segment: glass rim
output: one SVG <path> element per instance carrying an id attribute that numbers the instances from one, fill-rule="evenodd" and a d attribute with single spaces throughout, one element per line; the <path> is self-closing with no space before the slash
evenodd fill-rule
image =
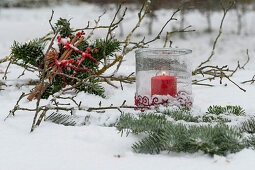
<path id="1" fill-rule="evenodd" d="M 186 55 L 192 53 L 192 50 L 188 49 L 180 48 L 142 48 L 135 50 L 135 54 L 137 55 L 143 52 L 148 53 L 150 55 L 159 55 L 161 53 L 165 55 L 172 55 L 176 56 L 181 55 Z"/>

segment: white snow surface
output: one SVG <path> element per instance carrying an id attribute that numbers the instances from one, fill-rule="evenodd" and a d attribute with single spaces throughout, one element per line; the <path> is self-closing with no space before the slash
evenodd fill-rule
<path id="1" fill-rule="evenodd" d="M 182 153 L 169 153 L 163 152 L 159 155 L 139 154 L 132 151 L 131 147 L 133 143 L 139 140 L 137 136 L 131 135 L 122 137 L 114 127 L 105 127 L 117 120 L 120 113 L 116 110 L 109 110 L 104 113 L 77 111 L 76 115 L 92 115 L 91 125 L 86 126 L 68 127 L 47 122 L 43 122 L 33 133 L 29 133 L 34 113 L 23 111 L 18 111 L 15 116 L 4 120 L 22 92 L 29 92 L 33 86 L 19 88 L 18 84 L 22 84 L 30 79 L 37 78 L 35 74 L 26 72 L 26 75 L 19 79 L 16 78 L 22 73 L 23 69 L 16 66 L 11 66 L 5 83 L 10 85 L 0 92 L 0 170 L 86 170 L 102 169 L 107 170 L 128 170 L 132 169 L 139 170 L 163 170 L 167 169 L 182 170 L 226 170 L 255 169 L 255 150 L 245 149 L 238 153 L 229 155 L 225 157 L 219 156 L 210 157 L 201 153 L 190 154 Z M 194 102 L 194 108 L 204 111 L 211 105 L 241 105 L 249 115 L 255 115 L 255 85 L 240 84 L 240 82 L 251 79 L 255 72 L 254 61 L 255 47 L 254 12 L 248 12 L 244 17 L 244 27 L 241 35 L 236 35 L 237 23 L 235 11 L 230 11 L 224 24 L 223 33 L 220 39 L 211 63 L 221 65 L 229 64 L 233 69 L 239 60 L 242 65 L 246 60 L 246 49 L 249 49 L 251 58 L 245 70 L 239 71 L 232 79 L 248 91 L 244 93 L 228 81 L 224 80 L 221 86 L 218 80 L 214 82 L 215 87 L 193 86 Z M 0 59 L 10 54 L 9 49 L 14 40 L 24 42 L 44 35 L 51 29 L 48 23 L 51 13 L 51 8 L 25 9 L 0 9 Z M 204 32 L 206 28 L 206 18 L 197 11 L 186 14 L 185 25 L 192 25 L 197 31 L 193 33 L 187 33 L 184 40 L 177 36 L 173 37 L 174 47 L 193 49 L 192 58 L 194 68 L 210 55 L 213 40 L 215 39 L 222 15 L 219 11 L 212 16 L 213 33 L 209 34 Z M 103 13 L 103 8 L 109 10 L 103 17 L 100 24 L 109 24 L 116 8 L 114 5 L 99 7 L 91 4 L 85 3 L 77 6 L 64 5 L 53 8 L 55 12 L 54 21 L 59 17 L 71 18 L 72 27 L 79 28 L 85 27 L 88 20 L 92 21 Z M 135 85 L 124 85 L 124 90 L 116 89 L 104 84 L 106 95 L 105 99 L 89 94 L 80 93 L 76 99 L 81 99 L 85 107 L 96 107 L 101 100 L 102 106 L 121 105 L 123 101 L 127 99 L 127 105 L 134 105 Z M 134 51 L 128 55 L 119 73 L 127 75 L 135 71 L 135 62 Z M 166 21 L 173 11 L 169 10 L 161 10 L 157 12 L 158 16 L 153 28 L 155 36 L 161 25 Z M 137 19 L 136 11 L 129 10 L 124 23 L 124 29 L 126 34 L 131 30 Z M 147 36 L 146 22 L 139 28 L 134 40 L 142 39 L 145 34 L 149 40 L 153 36 Z M 179 26 L 179 22 L 173 22 L 167 27 L 167 31 Z M 36 102 L 22 101 L 23 105 L 34 107 Z M 95 32 L 95 37 L 103 37 L 105 31 L 101 30 Z M 163 47 L 164 40 L 155 43 L 150 47 Z M 4 71 L 8 63 L 0 64 L 0 70 Z M 135 112 L 132 110 L 123 110 L 127 112 Z M 47 104 L 48 101 L 41 101 Z M 225 82 L 229 85 L 224 86 Z"/>

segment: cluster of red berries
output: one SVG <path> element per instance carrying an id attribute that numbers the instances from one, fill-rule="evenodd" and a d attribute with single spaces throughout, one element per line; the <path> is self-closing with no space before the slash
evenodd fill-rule
<path id="1" fill-rule="evenodd" d="M 92 50 L 88 47 L 86 51 L 84 52 L 73 46 L 70 41 L 63 42 L 61 37 L 57 35 L 58 43 L 64 45 L 65 50 L 66 49 L 70 49 L 69 48 L 73 50 L 82 54 L 82 59 L 80 56 L 76 62 L 75 63 L 74 59 L 72 59 L 61 62 L 62 65 L 66 65 L 68 63 L 74 63 L 78 65 L 81 62 L 87 57 L 91 59 L 92 60 L 97 63 L 97 60 L 94 59 L 89 52 Z M 85 34 L 83 31 L 82 32 L 78 32 L 76 35 L 80 37 Z M 99 51 L 96 48 L 94 51 L 95 53 Z"/>
<path id="2" fill-rule="evenodd" d="M 84 52 L 80 50 L 76 47 L 72 45 L 70 41 L 63 41 L 61 37 L 59 36 L 57 36 L 59 46 L 61 44 L 63 45 L 65 49 L 72 49 L 72 50 L 81 54 L 81 57 L 78 57 L 76 61 L 74 59 L 64 60 L 59 62 L 56 58 L 55 61 L 55 63 L 53 63 L 57 65 L 60 72 L 63 73 L 61 67 L 62 66 L 63 66 L 75 69 L 74 74 L 73 72 L 73 77 L 75 77 L 76 73 L 78 70 L 82 71 L 86 71 L 88 72 L 95 73 L 91 70 L 86 68 L 80 68 L 81 64 L 85 59 L 87 57 L 94 61 L 96 63 L 98 63 L 98 61 L 92 57 L 90 53 L 92 51 L 90 47 L 87 48 L 85 52 Z M 83 31 L 81 32 L 76 33 L 76 36 L 82 37 L 80 36 L 85 35 L 85 33 Z M 64 87 L 66 84 L 64 75 L 62 75 L 64 82 Z M 94 49 L 94 52 L 97 53 L 98 51 L 98 49 Z M 72 64 L 73 64 L 74 63 L 78 66 L 69 65 Z"/>
<path id="3" fill-rule="evenodd" d="M 77 32 L 76 35 L 80 37 L 83 35 L 85 35 L 84 31 L 82 30 L 81 32 Z"/>

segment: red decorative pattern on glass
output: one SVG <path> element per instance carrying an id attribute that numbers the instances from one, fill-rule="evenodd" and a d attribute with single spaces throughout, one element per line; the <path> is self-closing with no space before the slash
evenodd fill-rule
<path id="1" fill-rule="evenodd" d="M 171 102 L 170 100 L 166 99 L 160 99 L 157 97 L 149 98 L 148 96 L 144 96 L 138 95 L 136 93 L 135 98 L 135 105 L 138 107 L 147 107 L 160 105 L 165 104 L 170 104 Z M 185 107 L 191 107 L 192 105 L 192 99 L 191 95 L 184 91 L 179 91 L 174 99 L 176 99 L 177 102 L 180 106 Z"/>
<path id="2" fill-rule="evenodd" d="M 191 95 L 184 91 L 179 91 L 177 94 L 176 98 L 178 102 L 180 105 L 180 106 L 185 107 L 192 107 L 192 99 Z"/>

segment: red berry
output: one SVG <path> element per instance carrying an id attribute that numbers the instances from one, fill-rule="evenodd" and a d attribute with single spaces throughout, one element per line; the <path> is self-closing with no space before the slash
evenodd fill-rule
<path id="1" fill-rule="evenodd" d="M 71 63 L 74 63 L 74 59 L 71 59 Z"/>
<path id="2" fill-rule="evenodd" d="M 80 61 L 81 59 L 79 56 L 78 60 Z"/>
<path id="3" fill-rule="evenodd" d="M 61 41 L 61 37 L 59 36 L 57 38 L 59 43 Z"/>
<path id="4" fill-rule="evenodd" d="M 90 48 L 88 46 L 87 51 L 90 51 Z"/>
<path id="5" fill-rule="evenodd" d="M 68 49 L 70 47 L 66 46 L 65 45 L 65 49 Z"/>
<path id="6" fill-rule="evenodd" d="M 87 56 L 86 55 L 85 53 L 82 53 L 82 56 L 83 58 Z"/>
<path id="7" fill-rule="evenodd" d="M 79 32 L 75 34 L 78 36 L 81 37 L 81 32 Z"/>
<path id="8" fill-rule="evenodd" d="M 77 66 L 79 63 L 79 61 L 76 61 Z"/>
<path id="9" fill-rule="evenodd" d="M 97 53 L 98 51 L 98 49 L 95 49 L 94 52 Z"/>
<path id="10" fill-rule="evenodd" d="M 91 54 L 86 54 L 86 57 L 91 57 Z"/>
<path id="11" fill-rule="evenodd" d="M 85 51 L 86 55 L 88 52 L 89 51 Z"/>

